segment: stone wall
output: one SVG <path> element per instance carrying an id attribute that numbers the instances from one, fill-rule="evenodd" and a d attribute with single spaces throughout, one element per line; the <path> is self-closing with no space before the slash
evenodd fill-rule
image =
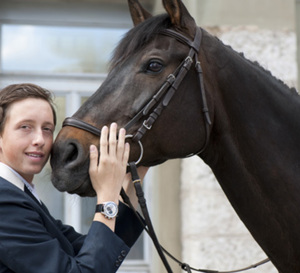
<path id="1" fill-rule="evenodd" d="M 219 270 L 231 270 L 247 266 L 267 258 L 237 216 L 210 170 L 198 157 L 182 160 L 181 190 L 182 214 L 182 259 L 196 268 L 203 268 Z M 230 45 L 238 52 L 243 52 L 247 58 L 258 61 L 262 66 L 271 71 L 273 75 L 285 82 L 290 86 L 295 86 L 297 81 L 296 46 L 296 36 L 294 32 L 288 31 L 275 31 L 260 29 L 256 27 L 222 27 L 224 28 L 211 29 L 224 43 Z M 257 273 L 273 273 L 278 272 L 270 262 L 250 272 Z"/>

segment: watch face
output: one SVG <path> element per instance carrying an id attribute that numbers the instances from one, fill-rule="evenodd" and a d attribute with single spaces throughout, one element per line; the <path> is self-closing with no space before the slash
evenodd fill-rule
<path id="1" fill-rule="evenodd" d="M 104 213 L 108 218 L 112 218 L 116 216 L 118 212 L 118 208 L 116 204 L 113 202 L 108 202 L 104 204 Z"/>

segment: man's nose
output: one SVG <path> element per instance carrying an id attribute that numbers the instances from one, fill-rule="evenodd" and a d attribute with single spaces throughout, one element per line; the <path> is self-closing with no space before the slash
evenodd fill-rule
<path id="1" fill-rule="evenodd" d="M 39 129 L 37 129 L 34 134 L 33 141 L 33 145 L 38 145 L 40 146 L 44 144 L 45 143 L 44 134 L 43 136 L 43 131 Z"/>

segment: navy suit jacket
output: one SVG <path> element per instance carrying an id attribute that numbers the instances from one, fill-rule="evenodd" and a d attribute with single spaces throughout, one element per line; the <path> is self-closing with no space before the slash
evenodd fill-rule
<path id="1" fill-rule="evenodd" d="M 105 225 L 99 222 L 93 222 L 87 235 L 82 235 L 76 232 L 72 227 L 62 224 L 62 222 L 54 219 L 50 214 L 44 205 L 41 205 L 30 197 L 26 192 L 8 181 L 0 177 L 0 273 L 78 273 L 89 273 L 93 272 L 102 273 L 116 272 L 132 246 L 142 232 L 142 228 L 132 211 L 123 204 L 120 203 L 115 234 Z"/>

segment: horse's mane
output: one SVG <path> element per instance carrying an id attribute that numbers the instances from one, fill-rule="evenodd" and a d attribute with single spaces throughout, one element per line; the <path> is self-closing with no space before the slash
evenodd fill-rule
<path id="1" fill-rule="evenodd" d="M 139 24 L 128 32 L 125 35 L 118 45 L 115 49 L 110 63 L 110 69 L 111 69 L 123 61 L 134 52 L 140 49 L 149 42 L 153 39 L 153 36 L 160 32 L 163 29 L 170 28 L 171 24 L 168 14 L 162 14 L 148 19 L 142 23 Z"/>
<path id="2" fill-rule="evenodd" d="M 297 88 L 292 87 L 290 88 L 285 82 L 278 78 L 273 75 L 271 71 L 267 70 L 267 69 L 260 65 L 260 63 L 256 61 L 253 61 L 246 59 L 255 66 L 256 66 L 260 69 L 266 73 L 266 75 L 267 75 L 273 78 L 278 81 L 278 83 L 285 87 L 285 88 L 290 90 L 293 93 L 298 96 L 299 94 L 297 90 L 295 89 Z M 244 54 L 240 53 L 245 59 Z"/>
<path id="3" fill-rule="evenodd" d="M 268 75 L 274 78 L 281 84 L 290 90 L 290 91 L 295 92 L 295 94 L 299 95 L 298 90 L 297 92 L 296 88 L 292 87 L 290 88 L 285 82 L 278 78 L 273 75 L 271 71 L 268 70 L 262 66 L 256 61 L 250 61 L 249 59 L 249 62 L 251 62 L 255 65 L 261 69 Z"/>
<path id="4" fill-rule="evenodd" d="M 235 50 L 229 45 L 224 44 L 219 38 L 215 36 L 215 37 L 222 45 L 223 46 L 233 52 L 237 53 L 241 58 L 263 72 L 269 77 L 275 80 L 286 89 L 290 90 L 292 93 L 293 94 L 299 96 L 299 94 L 296 88 L 292 87 L 289 87 L 285 82 L 278 78 L 273 75 L 272 72 L 263 67 L 258 61 L 253 61 L 245 57 L 245 56 L 243 52 L 239 52 Z"/>

